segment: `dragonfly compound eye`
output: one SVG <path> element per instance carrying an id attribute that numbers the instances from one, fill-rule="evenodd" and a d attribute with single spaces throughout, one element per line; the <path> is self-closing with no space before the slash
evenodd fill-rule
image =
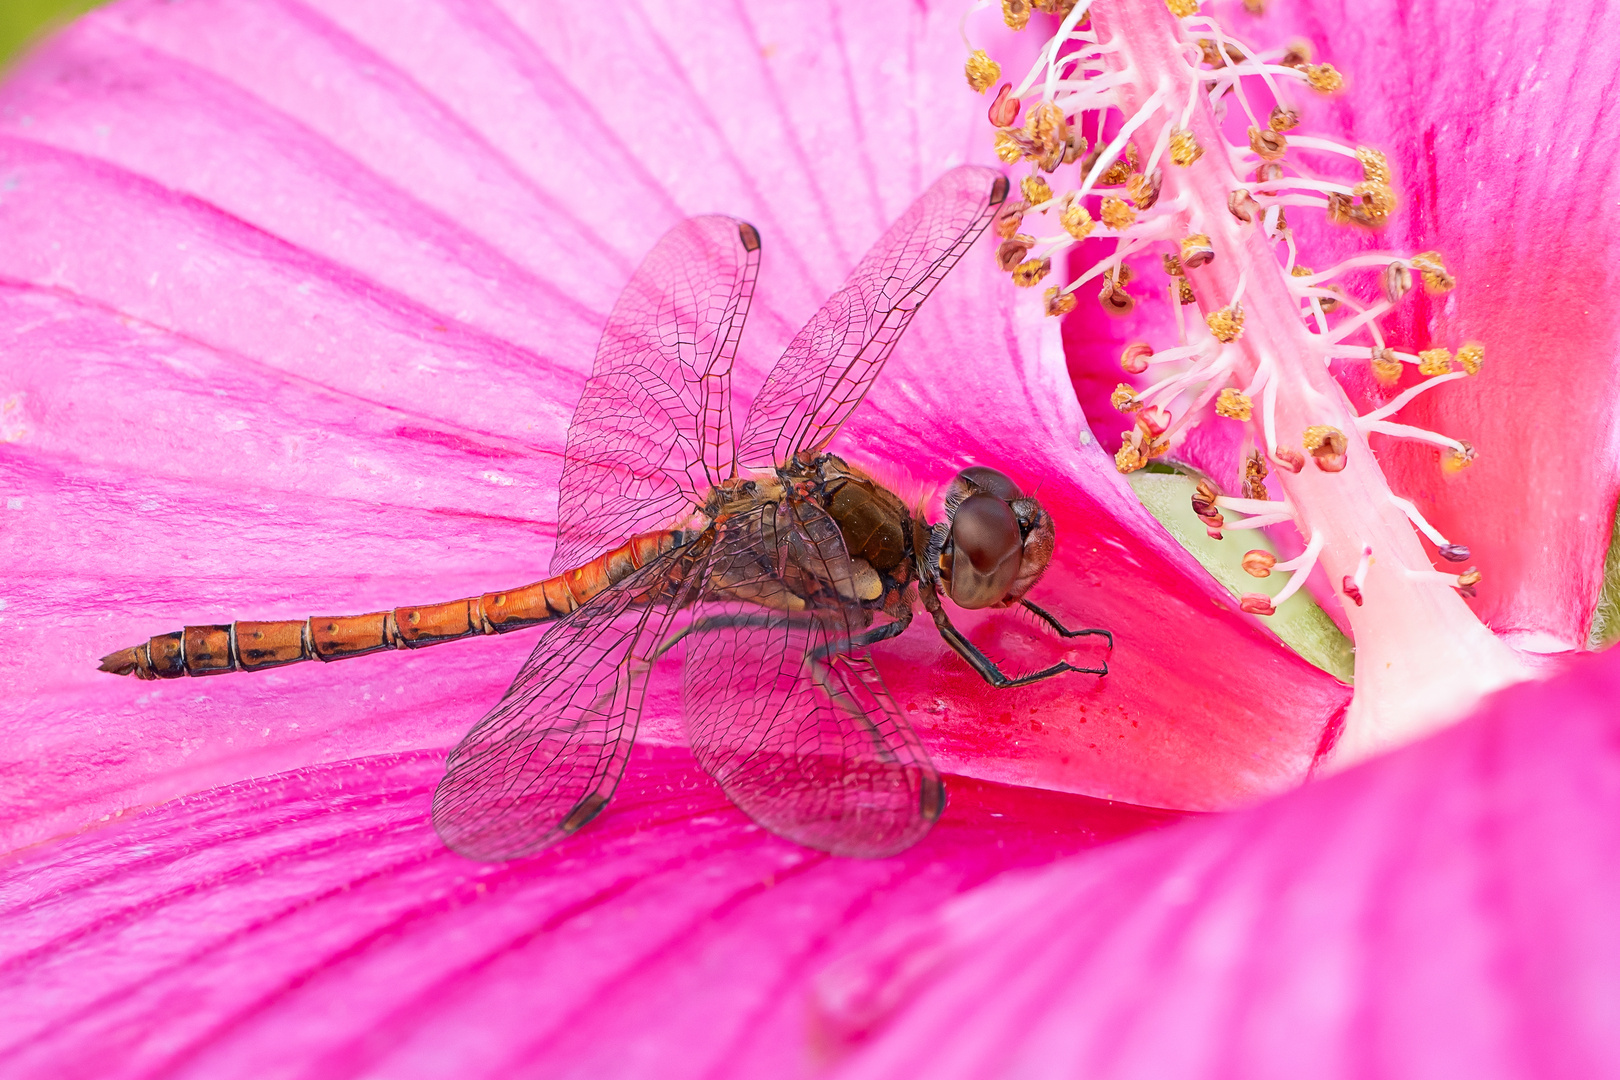
<path id="1" fill-rule="evenodd" d="M 1001 602 L 1019 576 L 1022 560 L 1023 538 L 1017 517 L 1006 501 L 991 494 L 975 494 L 961 501 L 952 515 L 951 536 L 955 554 L 952 565 L 949 593 L 953 601 L 965 608 L 984 608 Z"/>
<path id="2" fill-rule="evenodd" d="M 958 472 L 958 479 L 967 481 L 980 491 L 993 495 L 1006 502 L 1011 503 L 1023 497 L 1018 487 L 1009 477 L 997 470 L 986 466 L 972 466 Z"/>

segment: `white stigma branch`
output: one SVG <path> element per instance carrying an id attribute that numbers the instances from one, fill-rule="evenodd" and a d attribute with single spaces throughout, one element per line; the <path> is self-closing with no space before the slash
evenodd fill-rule
<path id="1" fill-rule="evenodd" d="M 1480 574 L 1436 572 L 1418 534 L 1427 535 L 1447 561 L 1467 560 L 1467 548 L 1451 543 L 1390 488 L 1367 443 L 1368 433 L 1435 443 L 1461 468 L 1474 456 L 1468 443 L 1387 419 L 1423 392 L 1478 372 L 1484 350 L 1400 352 L 1386 346 L 1378 322 L 1412 288 L 1414 271 L 1434 289 L 1452 284 L 1437 255 L 1360 254 L 1318 274 L 1300 266 L 1284 209 L 1321 209 L 1333 220 L 1376 227 L 1395 205 L 1391 179 L 1382 154 L 1292 132 L 1300 117 L 1286 95 L 1290 85 L 1336 90 L 1339 77 L 1327 65 L 1313 66 L 1296 51 L 1257 54 L 1200 14 L 1177 19 L 1163 0 L 1080 0 L 1067 13 L 1017 94 L 1038 92 L 1020 132 L 999 97 L 998 153 L 1008 162 L 1035 161 L 998 254 L 1019 285 L 1039 283 L 1055 256 L 1092 235 L 1115 238 L 1116 252 L 1047 295 L 1047 311 L 1058 316 L 1073 308 L 1078 287 L 1102 277 L 1102 302 L 1113 313 L 1130 311 L 1128 258 L 1171 244 L 1169 296 L 1179 327 L 1177 345 L 1157 353 L 1134 345 L 1121 360 L 1128 374 L 1166 363 L 1172 370 L 1141 392 L 1122 383 L 1114 404 L 1136 416 L 1117 461 L 1124 472 L 1168 451 L 1184 426 L 1217 415 L 1248 425 L 1270 468 L 1251 464 L 1251 479 L 1279 482 L 1287 499 L 1272 501 L 1256 481 L 1257 499 L 1204 494 L 1193 501 L 1212 532 L 1294 523 L 1306 545 L 1298 559 L 1256 565 L 1250 573 L 1293 572 L 1282 594 L 1245 594 L 1243 610 L 1267 616 L 1320 565 L 1340 597 L 1356 642 L 1356 694 L 1331 763 L 1337 767 L 1420 736 L 1465 713 L 1483 693 L 1528 676 L 1517 656 L 1474 617 L 1465 601 Z M 1361 416 L 1329 369 L 1335 359 L 1365 359 L 1387 386 L 1412 364 L 1429 378 Z M 1350 158 L 1364 169 L 1360 182 L 1314 177 L 1288 157 L 1292 148 Z M 1369 269 L 1380 272 L 1383 296 L 1365 303 L 1330 283 L 1344 273 Z M 1223 128 L 1233 102 L 1249 121 L 1248 146 L 1230 145 Z M 1124 118 L 1099 152 L 1084 158 L 1086 131 L 1101 141 L 1110 109 Z M 1257 113 L 1244 84 L 1259 82 L 1275 106 L 1265 119 Z M 1063 228 L 1038 238 L 1015 231 L 1038 214 Z M 1067 194 L 1045 178 L 1071 162 L 1078 182 Z M 1222 508 L 1246 518 L 1223 526 Z M 1202 319 L 1185 319 L 1183 305 L 1195 305 Z M 1371 345 L 1345 344 L 1364 332 Z M 1095 216 L 1083 200 L 1102 198 Z"/>

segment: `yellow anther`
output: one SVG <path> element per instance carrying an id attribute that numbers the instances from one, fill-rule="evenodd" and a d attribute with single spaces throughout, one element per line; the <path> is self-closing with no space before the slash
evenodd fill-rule
<path id="1" fill-rule="evenodd" d="M 1399 381 L 1405 366 L 1392 349 L 1384 348 L 1373 350 L 1371 360 L 1372 371 L 1381 384 L 1391 385 Z"/>
<path id="2" fill-rule="evenodd" d="M 1458 351 L 1455 358 L 1469 376 L 1478 374 L 1482 366 L 1485 350 L 1483 344 L 1476 342 L 1467 342 Z"/>
<path id="3" fill-rule="evenodd" d="M 1000 78 L 1001 70 L 1000 65 L 988 55 L 983 49 L 972 51 L 965 65 L 965 75 L 970 86 L 974 91 L 983 94 Z"/>
<path id="4" fill-rule="evenodd" d="M 1365 181 L 1352 188 L 1354 194 L 1359 197 L 1359 203 L 1350 210 L 1350 218 L 1360 224 L 1370 226 L 1382 226 L 1397 206 L 1397 201 L 1393 191 L 1390 187 L 1370 181 Z"/>
<path id="5" fill-rule="evenodd" d="M 1199 9 L 1199 0 L 1166 0 L 1168 7 L 1172 14 L 1179 18 L 1184 18 L 1197 13 Z"/>
<path id="6" fill-rule="evenodd" d="M 1026 260 L 1015 267 L 1011 272 L 1014 284 L 1020 287 L 1032 287 L 1039 283 L 1051 269 L 1051 261 L 1048 257 L 1037 260 Z"/>
<path id="7" fill-rule="evenodd" d="M 1107 227 L 1116 231 L 1123 231 L 1135 223 L 1136 213 L 1127 202 L 1119 198 L 1111 196 L 1103 199 L 1100 211 L 1101 222 Z"/>
<path id="8" fill-rule="evenodd" d="M 1141 210 L 1149 209 L 1158 201 L 1162 183 L 1162 174 L 1156 169 L 1151 177 L 1139 172 L 1131 174 L 1127 179 L 1126 192 L 1129 199 Z"/>
<path id="9" fill-rule="evenodd" d="M 1300 115 L 1298 111 L 1281 105 L 1275 105 L 1268 119 L 1268 125 L 1274 132 L 1282 132 L 1296 127 L 1300 121 Z"/>
<path id="10" fill-rule="evenodd" d="M 1243 422 L 1250 421 L 1252 414 L 1252 400 L 1246 395 L 1229 387 L 1222 390 L 1216 403 L 1216 412 L 1218 416 L 1229 418 Z"/>
<path id="11" fill-rule="evenodd" d="M 1122 382 L 1117 385 L 1111 396 L 1111 404 L 1117 410 L 1124 412 L 1134 412 L 1142 407 L 1142 402 L 1131 386 Z"/>
<path id="12" fill-rule="evenodd" d="M 994 140 L 994 152 L 1001 161 L 1009 165 L 1016 164 L 1025 157 L 1024 150 L 1017 135 L 1010 131 L 997 131 Z"/>
<path id="13" fill-rule="evenodd" d="M 1318 449 L 1330 444 L 1334 439 L 1343 440 L 1342 432 L 1330 425 L 1313 425 L 1305 429 L 1302 440 L 1303 445 L 1307 452 L 1315 453 Z"/>
<path id="14" fill-rule="evenodd" d="M 1280 131 L 1251 127 L 1249 131 L 1249 142 L 1251 149 L 1263 159 L 1269 161 L 1279 160 L 1285 155 L 1287 148 L 1287 139 Z"/>
<path id="15" fill-rule="evenodd" d="M 1296 265 L 1290 272 L 1293 277 L 1308 277 L 1314 275 L 1314 270 L 1308 267 L 1301 265 Z"/>
<path id="16" fill-rule="evenodd" d="M 1046 315 L 1056 317 L 1061 317 L 1074 309 L 1077 303 L 1076 296 L 1055 286 L 1047 289 L 1044 294 Z"/>
<path id="17" fill-rule="evenodd" d="M 1091 233 L 1095 226 L 1093 219 L 1085 207 L 1076 201 L 1065 209 L 1060 216 L 1060 223 L 1067 233 L 1076 240 L 1084 240 Z"/>
<path id="18" fill-rule="evenodd" d="M 1463 440 L 1458 440 L 1462 449 L 1448 448 L 1443 456 L 1442 463 L 1444 470 L 1449 473 L 1456 473 L 1470 466 L 1474 461 L 1476 453 L 1471 444 Z"/>
<path id="19" fill-rule="evenodd" d="M 1052 199 L 1052 192 L 1046 180 L 1037 174 L 1026 177 L 1022 180 L 1020 186 L 1023 197 L 1032 206 L 1048 202 Z"/>
<path id="20" fill-rule="evenodd" d="M 1050 101 L 1044 101 L 1030 111 L 1026 119 L 1024 129 L 1026 136 L 1038 149 L 1044 168 L 1049 161 L 1054 169 L 1061 161 L 1068 144 L 1069 126 L 1061 110 Z"/>
<path id="21" fill-rule="evenodd" d="M 1243 493 L 1245 498 L 1262 501 L 1269 500 L 1269 495 L 1264 482 L 1269 473 L 1263 456 L 1257 448 L 1250 451 L 1245 463 L 1245 470 L 1243 484 Z"/>
<path id="22" fill-rule="evenodd" d="M 1003 204 L 993 224 L 993 231 L 1003 239 L 1009 239 L 1017 235 L 1025 212 L 1029 207 L 1021 199 Z"/>
<path id="23" fill-rule="evenodd" d="M 1313 88 L 1322 93 L 1334 93 L 1343 87 L 1343 76 L 1329 64 L 1312 65 L 1303 63 L 1300 68 Z"/>
<path id="24" fill-rule="evenodd" d="M 1098 185 L 1112 187 L 1124 185 L 1136 170 L 1138 165 L 1138 157 L 1134 143 L 1128 143 L 1123 156 L 1115 159 L 1099 178 Z M 1095 161 L 1090 159 L 1083 171 L 1089 172 Z"/>
<path id="25" fill-rule="evenodd" d="M 1213 261 L 1215 256 L 1209 236 L 1202 234 L 1195 234 L 1181 239 L 1179 262 L 1181 269 L 1195 269 Z"/>
<path id="26" fill-rule="evenodd" d="M 1002 11 L 1004 20 L 1007 26 L 1016 31 L 1021 30 L 1027 25 L 1031 14 L 1031 7 L 1027 0 L 1002 0 Z"/>
<path id="27" fill-rule="evenodd" d="M 1425 376 L 1436 376 L 1449 373 L 1452 369 L 1452 354 L 1449 349 L 1441 347 L 1424 350 L 1419 352 L 1419 372 Z"/>
<path id="28" fill-rule="evenodd" d="M 1130 436 L 1136 433 L 1128 430 L 1125 438 L 1115 456 L 1116 468 L 1121 474 L 1127 474 L 1142 469 L 1147 463 L 1147 459 L 1133 442 Z"/>
<path id="29" fill-rule="evenodd" d="M 1170 414 L 1162 409 L 1145 407 L 1136 414 L 1136 431 L 1140 437 L 1138 444 L 1139 451 L 1144 457 L 1149 459 L 1161 456 L 1169 450 L 1169 441 L 1162 436 L 1171 419 Z"/>
<path id="30" fill-rule="evenodd" d="M 1304 429 L 1302 441 L 1305 449 L 1314 457 L 1319 468 L 1328 472 L 1338 472 L 1344 468 L 1347 445 L 1346 437 L 1340 430 L 1329 425 L 1314 425 Z"/>
<path id="31" fill-rule="evenodd" d="M 1206 315 L 1206 322 L 1210 330 L 1217 340 L 1224 343 L 1230 343 L 1242 336 L 1244 315 L 1240 307 L 1227 306 Z"/>
<path id="32" fill-rule="evenodd" d="M 1420 272 L 1427 290 L 1436 293 L 1448 292 L 1455 287 L 1456 281 L 1446 268 L 1439 252 L 1429 251 L 1413 256 L 1410 261 L 1412 266 Z"/>
<path id="33" fill-rule="evenodd" d="M 1385 186 L 1392 186 L 1393 179 L 1386 155 L 1379 151 L 1366 147 L 1357 147 L 1355 153 L 1358 161 L 1363 168 L 1364 180 Z"/>
<path id="34" fill-rule="evenodd" d="M 1283 67 L 1299 68 L 1309 63 L 1312 58 L 1312 48 L 1309 42 L 1302 39 L 1297 39 L 1290 43 L 1279 63 Z"/>
<path id="35" fill-rule="evenodd" d="M 1183 277 L 1178 280 L 1178 301 L 1183 306 L 1188 306 L 1196 303 L 1196 297 L 1190 283 Z"/>
<path id="36" fill-rule="evenodd" d="M 1178 128 L 1172 132 L 1169 140 L 1170 158 L 1175 165 L 1184 167 L 1189 166 L 1203 155 L 1203 149 L 1197 142 L 1190 131 Z"/>
<path id="37" fill-rule="evenodd" d="M 1476 568 L 1470 568 L 1458 577 L 1458 581 L 1459 585 L 1465 588 L 1477 585 L 1482 579 L 1482 573 Z"/>
<path id="38" fill-rule="evenodd" d="M 1163 268 L 1168 276 L 1175 277 L 1182 277 L 1184 272 L 1179 255 L 1166 253 L 1162 255 Z"/>
<path id="39" fill-rule="evenodd" d="M 1262 16 L 1265 12 L 1265 6 L 1266 0 L 1243 0 L 1243 6 L 1246 12 L 1253 16 Z"/>

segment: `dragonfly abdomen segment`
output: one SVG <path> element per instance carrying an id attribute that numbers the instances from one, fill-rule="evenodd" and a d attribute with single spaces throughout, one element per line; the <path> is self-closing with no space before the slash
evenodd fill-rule
<path id="1" fill-rule="evenodd" d="M 640 534 L 576 569 L 515 589 L 425 606 L 411 606 L 351 616 L 315 616 L 304 620 L 250 621 L 186 627 L 103 657 L 101 671 L 145 679 L 173 678 L 269 669 L 308 660 L 330 661 L 391 649 L 412 649 L 473 636 L 506 633 L 565 616 L 660 555 L 692 540 L 691 534 L 678 530 L 662 530 Z"/>

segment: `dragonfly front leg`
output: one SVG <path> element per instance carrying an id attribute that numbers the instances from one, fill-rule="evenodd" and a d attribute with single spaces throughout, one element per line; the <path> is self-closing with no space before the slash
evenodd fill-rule
<path id="1" fill-rule="evenodd" d="M 1053 615 L 1027 600 L 1020 600 L 1021 605 L 1042 620 L 1060 635 L 1066 638 L 1097 635 L 1107 637 L 1110 653 L 1115 644 L 1112 633 L 1105 629 L 1096 629 L 1092 628 L 1075 630 L 1068 629 Z"/>
<path id="2" fill-rule="evenodd" d="M 923 601 L 943 639 L 960 656 L 988 683 L 997 688 L 1016 688 L 1069 672 L 1104 676 L 1109 672 L 1105 662 L 1101 668 L 1081 667 L 1062 662 L 1023 676 L 1010 677 L 1001 672 L 997 665 L 953 626 L 934 589 L 925 587 L 921 592 Z M 1066 636 L 1083 636 L 1089 634 L 1107 634 L 1112 645 L 1112 636 L 1106 631 L 1089 630 L 1069 632 L 1053 617 L 1031 605 L 1027 605 Z"/>

